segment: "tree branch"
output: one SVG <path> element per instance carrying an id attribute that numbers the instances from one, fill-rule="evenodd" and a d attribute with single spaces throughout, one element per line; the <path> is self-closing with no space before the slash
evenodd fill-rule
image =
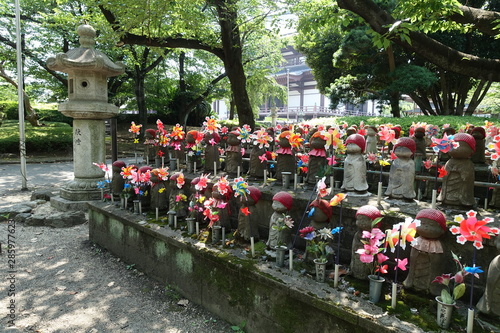
<path id="1" fill-rule="evenodd" d="M 500 60 L 494 59 L 481 58 L 474 55 L 465 53 L 449 47 L 422 33 L 418 32 L 410 32 L 411 44 L 401 40 L 398 36 L 389 34 L 389 27 L 393 25 L 396 21 L 389 13 L 378 6 L 371 0 L 336 0 L 339 6 L 356 14 L 365 20 L 365 21 L 373 30 L 389 39 L 407 50 L 414 52 L 443 69 L 452 71 L 470 77 L 500 82 Z"/>

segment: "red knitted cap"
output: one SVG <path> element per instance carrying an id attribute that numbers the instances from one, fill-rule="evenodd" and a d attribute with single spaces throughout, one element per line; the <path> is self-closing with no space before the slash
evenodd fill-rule
<path id="1" fill-rule="evenodd" d="M 398 146 L 405 147 L 411 150 L 412 154 L 414 154 L 416 150 L 416 144 L 414 140 L 410 138 L 406 137 L 402 137 L 404 138 L 399 138 L 397 142 L 394 146 L 394 151 Z"/>
<path id="2" fill-rule="evenodd" d="M 424 209 L 420 211 L 416 214 L 416 219 L 422 218 L 426 218 L 435 221 L 440 225 L 442 229 L 446 231 L 446 218 L 444 214 L 440 211 L 436 209 Z"/>
<path id="3" fill-rule="evenodd" d="M 377 218 L 382 216 L 380 212 L 376 207 L 369 205 L 363 205 L 365 206 L 361 206 L 357 211 L 355 216 L 362 215 L 369 217 L 372 221 L 376 219 Z"/>
<path id="4" fill-rule="evenodd" d="M 317 200 L 313 200 L 309 206 L 310 207 L 315 207 L 321 209 L 326 216 L 330 219 L 332 215 L 332 210 L 330 206 L 329 202 L 323 199 L 315 199 Z"/>
<path id="5" fill-rule="evenodd" d="M 277 193 L 273 196 L 273 201 L 277 201 L 284 205 L 287 209 L 287 210 L 291 210 L 293 203 L 293 198 L 289 193 L 282 191 Z"/>
<path id="6" fill-rule="evenodd" d="M 252 186 L 248 186 L 247 188 L 250 192 L 250 197 L 254 200 L 255 204 L 259 201 L 262 195 L 261 191 L 256 187 Z"/>
<path id="7" fill-rule="evenodd" d="M 471 133 L 478 132 L 482 134 L 484 139 L 485 136 L 486 138 L 486 132 L 484 128 L 480 126 L 478 127 L 474 127 L 471 132 Z"/>
<path id="8" fill-rule="evenodd" d="M 472 136 L 472 135 L 465 133 L 459 133 L 454 135 L 454 141 L 458 142 L 462 141 L 467 143 L 474 152 L 476 151 L 476 144 L 475 140 Z"/>
<path id="9" fill-rule="evenodd" d="M 138 171 L 142 173 L 144 173 L 148 171 L 151 171 L 152 169 L 152 167 L 148 166 L 142 166 Z"/>
<path id="10" fill-rule="evenodd" d="M 155 137 L 156 135 L 156 131 L 153 129 L 147 129 L 146 132 L 152 136 Z"/>
<path id="11" fill-rule="evenodd" d="M 353 143 L 359 146 L 363 152 L 365 151 L 366 143 L 365 139 L 362 135 L 358 134 L 351 134 L 346 140 L 345 144 Z"/>
<path id="12" fill-rule="evenodd" d="M 112 166 L 116 167 L 120 167 L 121 168 L 126 166 L 126 163 L 124 161 L 118 160 L 114 162 L 113 162 Z"/>
<path id="13" fill-rule="evenodd" d="M 197 177 L 193 179 L 190 184 L 193 185 L 199 184 L 197 183 L 200 181 L 200 177 Z"/>

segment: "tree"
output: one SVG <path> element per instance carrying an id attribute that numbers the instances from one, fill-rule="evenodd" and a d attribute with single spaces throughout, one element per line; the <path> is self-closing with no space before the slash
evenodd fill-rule
<path id="1" fill-rule="evenodd" d="M 466 76 L 482 80 L 500 82 L 500 59 L 496 58 L 481 57 L 473 53 L 467 53 L 443 43 L 429 35 L 430 32 L 436 32 L 441 29 L 447 31 L 459 29 L 463 31 L 471 29 L 490 36 L 498 36 L 497 21 L 500 17 L 500 13 L 493 10 L 482 9 L 498 5 L 498 1 L 477 1 L 477 7 L 459 5 L 457 1 L 451 0 L 424 0 L 416 2 L 400 1 L 394 11 L 390 12 L 382 8 L 377 1 L 370 0 L 337 0 L 336 2 L 340 8 L 348 10 L 357 15 L 368 24 L 373 31 L 387 40 L 387 45 L 391 42 L 396 44 L 411 52 L 417 54 L 442 69 Z"/>
<path id="2" fill-rule="evenodd" d="M 247 124 L 254 128 L 254 117 L 247 89 L 247 79 L 244 66 L 249 59 L 245 55 L 246 44 L 254 34 L 270 34 L 276 32 L 264 29 L 264 20 L 277 4 L 273 1 L 261 0 L 227 0 L 191 1 L 185 0 L 164 4 L 159 4 L 153 8 L 140 6 L 134 2 L 125 4 L 111 1 L 104 4 L 99 4 L 100 9 L 119 37 L 122 44 L 132 44 L 153 47 L 191 49 L 203 50 L 211 53 L 218 57 L 224 64 L 225 73 L 229 79 L 233 98 L 236 106 L 240 125 Z M 264 5 L 266 11 L 261 10 Z"/>
<path id="3" fill-rule="evenodd" d="M 343 10 L 335 4 L 325 5 L 325 1 L 320 0 L 303 6 L 307 8 L 301 12 L 298 42 L 308 56 L 309 63 L 310 53 L 323 54 L 320 66 L 331 64 L 338 69 L 325 75 L 335 77 L 328 80 L 325 89 L 329 91 L 333 103 L 341 101 L 372 99 L 387 100 L 391 103 L 393 115 L 398 116 L 400 94 L 409 94 L 424 113 L 429 115 L 446 114 L 460 115 L 465 114 L 470 115 L 477 107 L 492 82 L 487 80 L 479 80 L 444 69 L 429 62 L 426 59 L 390 40 L 386 35 L 396 34 L 403 40 L 407 39 L 408 30 L 406 23 L 400 22 L 389 28 L 389 32 L 383 36 L 375 32 L 362 20 L 351 12 Z M 492 41 L 490 37 L 479 34 L 475 31 L 445 31 L 428 35 L 433 38 L 462 52 L 472 53 L 485 58 L 491 58 L 499 55 L 497 41 Z M 380 2 L 381 10 L 389 12 L 398 11 L 393 2 Z M 313 67 L 319 65 L 313 55 Z M 308 54 L 307 49 L 314 50 Z M 473 89 L 473 94 L 467 94 Z M 325 51 L 318 51 L 327 48 Z"/>

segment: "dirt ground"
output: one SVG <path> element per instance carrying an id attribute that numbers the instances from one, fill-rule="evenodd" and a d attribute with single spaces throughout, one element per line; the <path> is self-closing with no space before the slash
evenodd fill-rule
<path id="1" fill-rule="evenodd" d="M 133 333 L 158 332 L 234 332 L 230 325 L 202 308 L 186 300 L 171 286 L 154 281 L 135 269 L 132 265 L 125 264 L 105 250 L 91 243 L 88 237 L 88 223 L 71 228 L 57 229 L 46 227 L 32 227 L 19 223 L 15 224 L 4 222 L 0 224 L 1 232 L 2 253 L 0 257 L 2 273 L 0 301 L 1 317 L 0 332 L 36 332 L 47 333 L 51 332 L 66 333 L 128 332 Z M 0 186 L 0 206 L 29 201 L 31 192 L 4 188 Z M 10 239 L 15 251 L 9 254 L 6 247 L 8 234 L 13 235 Z M 47 204 L 37 206 L 38 210 L 49 212 L 53 209 Z M 54 183 L 46 187 L 53 190 Z M 44 186 L 35 186 L 40 190 Z M 12 322 L 15 326 L 9 327 Z"/>

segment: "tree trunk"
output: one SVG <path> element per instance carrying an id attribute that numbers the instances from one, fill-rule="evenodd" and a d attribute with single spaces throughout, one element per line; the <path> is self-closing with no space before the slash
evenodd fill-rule
<path id="1" fill-rule="evenodd" d="M 224 64 L 225 70 L 230 81 L 231 88 L 234 101 L 237 110 L 239 123 L 240 126 L 247 124 L 253 129 L 255 128 L 255 121 L 248 94 L 246 88 L 246 78 L 243 66 L 242 57 L 242 47 L 239 29 L 237 23 L 236 0 L 214 0 L 216 6 L 219 18 L 219 24 L 221 28 L 221 34 L 222 46 L 225 58 Z"/>
<path id="2" fill-rule="evenodd" d="M 393 92 L 392 94 L 391 92 L 390 98 L 391 112 L 393 115 L 393 117 L 400 118 L 401 116 L 399 101 L 400 101 L 400 96 L 399 92 Z"/>
<path id="3" fill-rule="evenodd" d="M 27 94 L 23 88 L 23 98 L 24 112 L 26 120 L 28 120 L 32 126 L 37 127 L 41 126 L 41 125 L 38 120 L 38 115 L 33 109 L 31 105 L 29 96 Z M 0 64 L 0 77 L 4 78 L 7 82 L 14 86 L 17 91 L 18 88 L 18 84 L 6 73 L 5 69 L 1 63 Z"/>

